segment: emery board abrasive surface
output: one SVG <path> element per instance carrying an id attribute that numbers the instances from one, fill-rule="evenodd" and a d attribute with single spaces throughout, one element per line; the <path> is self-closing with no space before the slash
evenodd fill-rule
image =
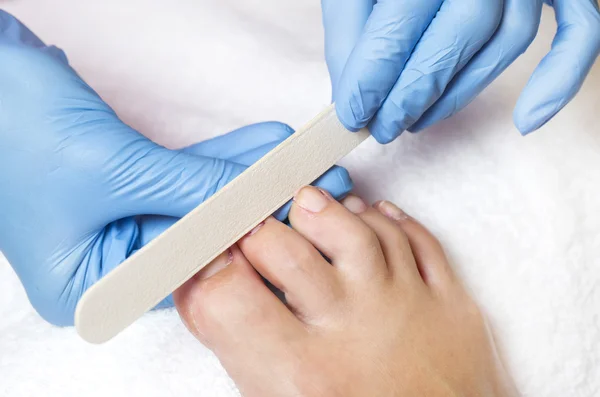
<path id="1" fill-rule="evenodd" d="M 333 104 L 302 128 L 296 132 L 223 188 L 88 289 L 78 304 L 75 316 L 75 325 L 80 336 L 90 343 L 102 343 L 112 338 L 157 304 L 292 198 L 298 189 L 313 182 L 370 135 L 365 129 L 354 134 L 345 129 L 338 119 Z"/>

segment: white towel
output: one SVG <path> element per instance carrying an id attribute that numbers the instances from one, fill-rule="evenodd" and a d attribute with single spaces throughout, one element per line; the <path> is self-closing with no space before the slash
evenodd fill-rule
<path id="1" fill-rule="evenodd" d="M 597 396 L 600 391 L 600 100 L 600 64 L 595 68 L 582 93 L 557 118 L 532 136 L 522 139 L 512 124 L 511 112 L 520 90 L 551 42 L 555 26 L 551 12 L 546 12 L 538 41 L 500 80 L 460 115 L 416 136 L 408 134 L 388 147 L 369 142 L 343 162 L 351 171 L 359 192 L 370 199 L 391 199 L 422 221 L 439 236 L 463 279 L 489 316 L 505 356 L 522 392 L 528 396 Z M 298 128 L 326 105 L 331 97 L 323 56 L 319 1 L 269 0 L 108 0 L 98 1 L 58 0 L 43 2 L 18 0 L 1 2 L 7 11 L 14 13 L 44 39 L 65 49 L 74 67 L 116 109 L 123 119 L 151 138 L 170 147 L 180 147 L 255 121 L 279 120 Z M 215 358 L 188 334 L 173 310 L 150 313 L 107 345 L 91 346 L 79 339 L 73 329 L 52 328 L 35 314 L 8 263 L 0 258 L 0 396 L 20 397 L 39 396 L 237 396 L 237 391 Z"/>

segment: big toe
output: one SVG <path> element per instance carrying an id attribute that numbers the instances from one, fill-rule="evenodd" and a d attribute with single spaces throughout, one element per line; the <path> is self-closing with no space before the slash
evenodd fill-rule
<path id="1" fill-rule="evenodd" d="M 222 255 L 173 294 L 176 307 L 188 329 L 203 343 L 215 353 L 230 375 L 242 389 L 248 390 L 248 395 L 260 395 L 260 386 L 253 383 L 251 377 L 259 375 L 256 363 L 269 366 L 288 360 L 290 342 L 302 338 L 304 332 L 299 321 L 289 310 L 267 287 L 238 248 L 234 246 L 229 252 Z"/>

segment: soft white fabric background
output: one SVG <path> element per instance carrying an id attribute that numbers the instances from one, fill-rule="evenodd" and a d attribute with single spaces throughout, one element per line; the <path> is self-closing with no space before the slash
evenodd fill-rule
<path id="1" fill-rule="evenodd" d="M 489 315 L 508 362 L 525 396 L 600 396 L 600 130 L 600 68 L 598 64 L 577 100 L 537 134 L 523 139 L 512 125 L 511 109 L 534 66 L 548 48 L 555 28 L 551 11 L 546 13 L 539 38 L 528 53 L 461 115 L 419 135 L 408 135 L 386 148 L 369 141 L 346 160 L 360 192 L 370 199 L 390 198 L 429 226 L 442 240 L 457 269 Z M 323 62 L 319 2 L 286 0 L 112 0 L 94 1 L 62 0 L 0 1 L 0 5 L 23 20 L 46 41 L 64 47 L 73 65 L 130 124 L 160 143 L 174 148 L 213 136 L 247 123 L 277 119 L 298 127 L 327 105 L 330 95 L 326 68 Z M 9 265 L 0 258 L 0 396 L 233 396 L 238 394 L 215 358 L 186 332 L 173 311 L 150 313 L 109 344 L 91 347 L 78 338 L 73 329 L 57 329 L 45 323 L 35 314 Z"/>

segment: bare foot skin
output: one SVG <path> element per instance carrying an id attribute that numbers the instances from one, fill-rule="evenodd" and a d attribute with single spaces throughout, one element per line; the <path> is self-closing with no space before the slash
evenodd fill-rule
<path id="1" fill-rule="evenodd" d="M 290 214 L 292 229 L 273 219 L 267 221 L 175 293 L 176 305 L 186 325 L 196 337 L 213 351 L 246 397 L 329 396 L 511 396 L 517 394 L 499 360 L 481 312 L 453 274 L 440 244 L 424 227 L 390 203 L 382 202 L 370 207 L 357 197 L 351 196 L 340 204 L 316 188 L 308 187 L 299 191 Z M 285 293 L 287 305 L 283 303 L 266 287 L 259 274 Z M 332 260 L 329 264 L 319 251 Z"/>

